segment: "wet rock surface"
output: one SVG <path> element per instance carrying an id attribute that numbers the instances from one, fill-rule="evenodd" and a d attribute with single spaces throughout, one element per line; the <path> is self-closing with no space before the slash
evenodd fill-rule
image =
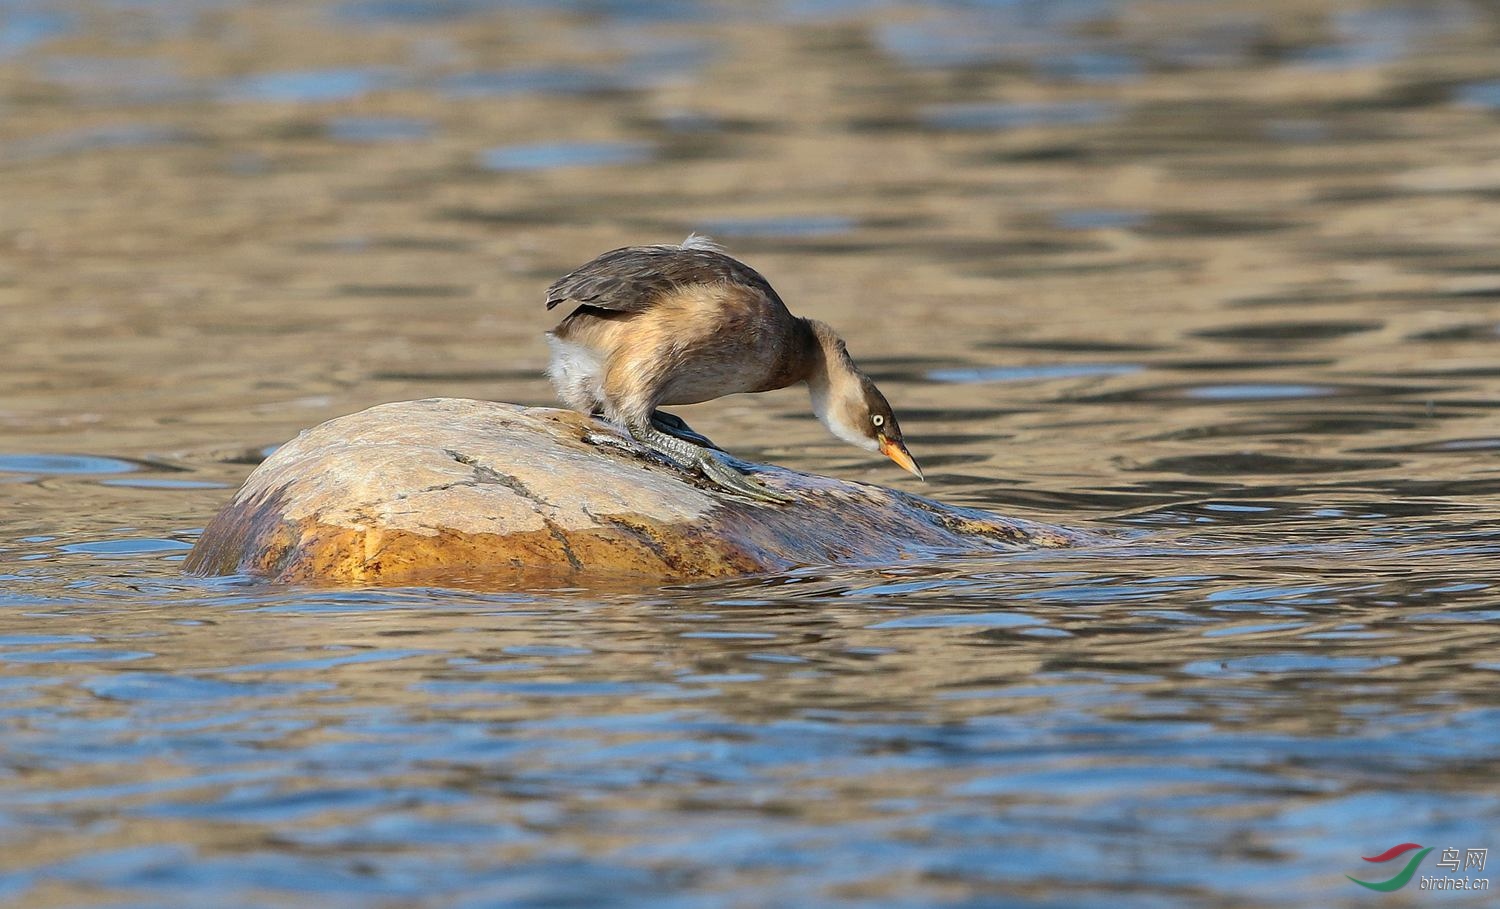
<path id="1" fill-rule="evenodd" d="M 879 563 L 951 553 L 1073 545 L 1088 538 L 1070 530 L 954 507 L 898 491 L 755 464 L 757 478 L 798 501 L 781 507 L 731 497 L 673 464 L 610 444 L 612 429 L 573 412 L 463 399 L 429 399 L 381 405 L 322 424 L 290 441 L 259 466 L 205 530 L 186 562 L 189 572 L 211 575 L 244 573 L 293 582 L 460 583 L 570 582 L 591 577 L 630 576 L 680 580 L 733 576 L 813 564 Z"/>

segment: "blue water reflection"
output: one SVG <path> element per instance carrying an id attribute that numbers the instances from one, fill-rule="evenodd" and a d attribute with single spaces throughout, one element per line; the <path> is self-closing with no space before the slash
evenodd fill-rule
<path id="1" fill-rule="evenodd" d="M 1123 229 L 1136 226 L 1149 219 L 1149 212 L 1137 210 L 1107 209 L 1080 209 L 1056 212 L 1053 216 L 1054 222 L 1060 227 L 1070 230 Z"/>
<path id="2" fill-rule="evenodd" d="M 777 217 L 726 219 L 715 219 L 703 222 L 699 228 L 709 236 L 726 238 L 745 237 L 807 237 L 826 236 L 847 233 L 855 229 L 858 223 L 854 218 L 830 215 L 789 215 Z"/>
<path id="3" fill-rule="evenodd" d="M 129 472 L 141 469 L 138 464 L 118 459 L 95 456 L 62 454 L 0 454 L 0 471 L 26 473 L 70 475 L 104 474 Z"/>
<path id="4" fill-rule="evenodd" d="M 574 167 L 593 167 L 644 163 L 653 156 L 655 149 L 651 144 L 640 142 L 553 142 L 491 148 L 481 154 L 480 163 L 486 169 L 498 171 L 527 171 Z"/>
<path id="5" fill-rule="evenodd" d="M 358 98 L 391 84 L 394 72 L 386 68 L 339 68 L 257 73 L 225 82 L 220 89 L 220 94 L 225 100 L 238 102 L 297 103 L 333 102 Z"/>
<path id="6" fill-rule="evenodd" d="M 1457 89 L 1455 96 L 1460 103 L 1473 106 L 1496 109 L 1500 109 L 1500 80 L 1473 83 L 1462 86 Z"/>
<path id="7" fill-rule="evenodd" d="M 71 13 L 51 9 L 39 8 L 28 9 L 24 4 L 12 8 L 10 4 L 0 5 L 0 12 L 5 13 L 0 19 L 0 60 L 14 56 L 30 48 L 66 34 L 74 27 L 75 19 Z"/>
<path id="8" fill-rule="evenodd" d="M 106 540 L 92 541 L 64 544 L 58 548 L 63 552 L 101 556 L 118 556 L 127 557 L 150 553 L 183 552 L 191 548 L 191 544 L 168 539 L 134 538 L 118 538 Z"/>

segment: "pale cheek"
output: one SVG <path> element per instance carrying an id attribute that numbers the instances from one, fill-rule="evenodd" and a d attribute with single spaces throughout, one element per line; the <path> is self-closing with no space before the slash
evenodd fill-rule
<path id="1" fill-rule="evenodd" d="M 879 451 L 879 444 L 877 440 L 869 437 L 850 427 L 843 427 L 844 431 L 836 433 L 841 439 L 855 446 L 871 451 Z"/>
<path id="2" fill-rule="evenodd" d="M 831 396 L 828 385 L 809 382 L 809 389 L 814 410 L 819 419 L 832 434 L 846 443 L 871 451 L 879 451 L 879 442 L 863 433 L 857 425 L 853 425 L 843 417 L 842 411 L 853 408 L 838 406 L 834 402 L 841 400 Z"/>
<path id="3" fill-rule="evenodd" d="M 871 451 L 879 451 L 879 445 L 876 440 L 864 435 L 855 428 L 842 421 L 831 420 L 825 422 L 828 428 L 836 437 L 849 444 Z"/>

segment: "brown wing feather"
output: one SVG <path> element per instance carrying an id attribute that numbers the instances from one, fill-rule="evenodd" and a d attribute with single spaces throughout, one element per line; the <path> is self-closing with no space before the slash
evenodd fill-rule
<path id="1" fill-rule="evenodd" d="M 648 309 L 665 294 L 679 287 L 703 283 L 736 283 L 758 288 L 779 305 L 780 299 L 765 278 L 749 266 L 723 253 L 708 249 L 677 246 L 622 247 L 603 254 L 553 283 L 547 290 L 546 305 L 549 310 L 566 303 L 620 312 L 638 312 Z"/>

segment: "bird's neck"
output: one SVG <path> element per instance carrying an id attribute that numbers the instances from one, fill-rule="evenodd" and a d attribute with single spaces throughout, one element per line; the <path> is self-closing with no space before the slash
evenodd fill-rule
<path id="1" fill-rule="evenodd" d="M 846 351 L 842 339 L 826 324 L 816 320 L 803 320 L 808 331 L 803 350 L 804 378 L 808 386 L 813 409 L 818 418 L 835 436 L 860 447 L 869 447 L 856 427 L 855 416 L 847 412 L 848 402 L 862 400 L 861 388 L 862 380 L 861 374 Z"/>
<path id="2" fill-rule="evenodd" d="M 841 340 L 826 323 L 811 319 L 799 319 L 798 366 L 798 378 L 804 380 L 812 387 L 831 387 L 851 366 Z"/>

